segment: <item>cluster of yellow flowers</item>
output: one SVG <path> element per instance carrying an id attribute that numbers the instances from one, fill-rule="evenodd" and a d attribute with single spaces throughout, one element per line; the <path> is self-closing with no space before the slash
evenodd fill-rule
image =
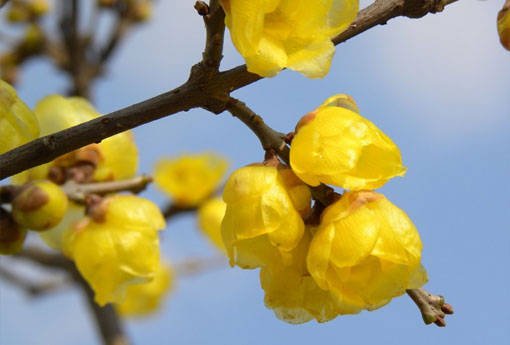
<path id="1" fill-rule="evenodd" d="M 89 199 L 85 206 L 69 200 L 61 185 L 72 179 L 75 184 L 122 180 L 133 177 L 137 171 L 138 151 L 130 132 L 124 132 L 95 144 L 89 145 L 58 158 L 51 162 L 26 171 L 13 177 L 14 186 L 10 212 L 1 207 L 0 254 L 13 254 L 20 251 L 28 230 L 36 230 L 48 245 L 62 253 L 74 261 L 78 270 L 94 291 L 96 302 L 101 305 L 111 302 L 120 303 L 119 308 L 124 315 L 140 315 L 154 310 L 171 285 L 171 275 L 169 267 L 160 263 L 158 230 L 165 229 L 165 221 L 158 207 L 148 200 L 131 195 L 111 195 Z M 66 98 L 56 95 L 49 96 L 39 101 L 32 112 L 18 96 L 13 88 L 4 81 L 0 81 L 0 154 L 38 137 L 51 134 L 100 116 L 89 102 L 79 97 Z"/>
<path id="2" fill-rule="evenodd" d="M 316 109 L 303 117 L 297 126 L 290 152 L 290 166 L 256 164 L 239 169 L 230 176 L 223 193 L 223 198 L 227 206 L 221 226 L 222 237 L 232 264 L 245 268 L 260 268 L 261 285 L 265 292 L 265 304 L 281 319 L 291 323 L 300 323 L 315 319 L 322 323 L 342 314 L 353 314 L 364 310 L 374 310 L 388 303 L 391 299 L 404 293 L 406 289 L 417 288 L 426 283 L 428 277 L 420 263 L 422 246 L 417 230 L 404 212 L 387 200 L 383 195 L 370 190 L 381 186 L 392 177 L 402 176 L 405 172 L 397 146 L 372 123 L 358 114 L 356 104 L 346 95 L 338 95 L 330 98 Z M 314 186 L 326 183 L 349 190 L 329 206 L 319 216 L 311 208 L 311 197 L 309 189 L 304 183 Z"/>

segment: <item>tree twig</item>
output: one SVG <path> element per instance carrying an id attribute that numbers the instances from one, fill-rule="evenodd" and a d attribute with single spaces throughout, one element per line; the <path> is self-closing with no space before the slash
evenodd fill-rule
<path id="1" fill-rule="evenodd" d="M 39 265 L 51 268 L 56 268 L 61 269 L 68 273 L 79 285 L 82 289 L 87 299 L 88 304 L 93 314 L 96 326 L 101 336 L 104 345 L 129 345 L 130 343 L 124 332 L 121 321 L 111 303 L 101 308 L 94 300 L 94 294 L 88 284 L 81 276 L 73 262 L 61 255 L 48 252 L 33 248 L 24 249 L 14 257 L 29 260 Z"/>
<path id="2" fill-rule="evenodd" d="M 32 297 L 38 297 L 50 293 L 56 292 L 61 290 L 64 288 L 69 286 L 69 282 L 61 280 L 55 280 L 35 283 L 19 275 L 19 274 L 7 269 L 2 265 L 0 265 L 0 277 L 8 283 L 21 289 L 25 292 Z"/>
<path id="3" fill-rule="evenodd" d="M 424 320 L 425 324 L 429 324 L 434 323 L 438 326 L 442 327 L 447 326 L 444 319 L 446 315 L 450 315 L 454 313 L 453 308 L 450 304 L 444 302 L 444 297 L 432 294 L 421 288 L 418 289 L 412 289 L 406 290 L 407 293 L 415 303 L 421 311 L 423 320 Z"/>
<path id="4" fill-rule="evenodd" d="M 84 202 L 85 198 L 87 194 L 97 194 L 102 195 L 122 191 L 130 191 L 134 193 L 138 193 L 144 190 L 148 184 L 152 182 L 152 178 L 146 175 L 141 175 L 134 178 L 116 181 L 100 182 L 81 184 L 79 184 L 71 180 L 67 181 L 61 188 L 65 192 L 69 199 L 78 202 Z"/>
<path id="5" fill-rule="evenodd" d="M 220 113 L 226 108 L 230 92 L 261 79 L 260 76 L 247 72 L 245 65 L 239 66 L 230 70 L 216 74 L 212 79 L 203 78 L 203 74 L 208 74 L 198 64 L 193 67 L 189 81 L 174 90 L 111 113 L 82 124 L 30 142 L 0 156 L 0 179 L 4 178 L 41 164 L 49 162 L 57 157 L 89 144 L 100 141 L 108 137 L 155 120 L 167 116 L 196 107 L 202 107 L 215 113 Z M 436 12 L 442 8 L 438 4 L 446 5 L 454 0 L 380 0 L 362 11 L 351 27 L 363 27 L 362 31 L 351 29 L 345 34 L 335 40 L 335 44 L 339 44 L 376 25 L 388 17 L 388 8 L 404 8 L 406 16 L 421 14 L 425 15 L 424 10 L 418 11 L 411 11 L 414 5 Z M 429 7 L 422 4 L 431 4 Z"/>

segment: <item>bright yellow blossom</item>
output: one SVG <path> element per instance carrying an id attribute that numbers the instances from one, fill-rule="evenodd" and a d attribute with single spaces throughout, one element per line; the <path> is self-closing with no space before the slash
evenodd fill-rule
<path id="1" fill-rule="evenodd" d="M 171 289 L 173 284 L 173 274 L 171 268 L 168 264 L 161 263 L 159 268 L 155 274 L 154 278 L 150 282 L 138 284 L 132 284 L 127 287 L 125 299 L 118 305 L 116 307 L 120 314 L 126 317 L 132 317 L 145 316 L 156 312 L 161 306 L 165 297 Z"/>
<path id="2" fill-rule="evenodd" d="M 320 1 L 298 0 L 220 0 L 226 15 L 225 22 L 230 31 L 233 44 L 245 59 L 249 71 L 264 77 L 272 77 L 285 67 L 297 71 L 310 78 L 322 78 L 328 73 L 335 50 L 331 39 L 346 29 L 354 19 L 357 13 L 359 4 L 359 0 L 332 0 Z"/>
<path id="3" fill-rule="evenodd" d="M 507 0 L 502 8 L 499 12 L 497 18 L 497 27 L 500 40 L 501 44 L 503 45 L 505 49 L 510 51 L 510 1 Z"/>
<path id="4" fill-rule="evenodd" d="M 39 137 L 39 126 L 36 117 L 28 107 L 18 96 L 14 88 L 4 81 L 0 79 L 0 154 L 4 153 Z"/>
<path id="5" fill-rule="evenodd" d="M 154 173 L 154 183 L 172 198 L 174 203 L 182 207 L 194 207 L 201 203 L 217 189 L 222 178 L 227 168 L 228 164 L 225 159 L 215 154 L 202 154 L 198 155 L 186 155 L 176 159 L 165 158 L 157 163 Z"/>
<path id="6" fill-rule="evenodd" d="M 298 124 L 290 151 L 290 163 L 295 174 L 309 185 L 316 186 L 321 183 L 330 184 L 351 190 L 372 189 L 380 187 L 393 177 L 405 175 L 406 168 L 402 164 L 400 152 L 397 145 L 371 122 L 338 102 L 345 100 L 346 95 L 336 95 L 327 100 L 315 110 L 304 117 Z M 351 104 L 352 109 L 356 109 L 355 104 Z"/>
<path id="7" fill-rule="evenodd" d="M 352 307 L 346 313 L 356 313 L 363 309 L 374 310 L 388 303 L 391 299 L 404 293 L 406 289 L 418 288 L 427 282 L 426 272 L 420 264 L 422 245 L 418 232 L 405 213 L 390 202 L 381 194 L 370 191 L 358 191 L 356 192 L 346 192 L 341 199 L 327 208 L 322 215 L 320 225 L 311 242 L 307 259 L 307 266 L 311 275 L 321 288 L 329 291 L 339 299 L 343 305 Z"/>
<path id="8" fill-rule="evenodd" d="M 46 231 L 38 232 L 39 236 L 47 245 L 56 250 L 62 251 L 64 233 L 69 230 L 75 222 L 79 221 L 85 217 L 85 208 L 83 205 L 79 205 L 71 201 L 68 204 L 67 211 L 62 219 L 59 224 Z"/>
<path id="9" fill-rule="evenodd" d="M 67 210 L 68 204 L 68 200 L 66 195 L 59 186 L 47 180 L 37 181 L 29 182 L 23 186 L 21 190 L 14 199 L 12 205 L 12 214 L 17 223 L 23 227 L 31 230 L 42 231 L 47 230 L 59 224 Z"/>
<path id="10" fill-rule="evenodd" d="M 50 166 L 69 167 L 85 162 L 95 165 L 92 181 L 118 180 L 130 178 L 135 175 L 138 165 L 138 151 L 131 133 L 127 131 L 103 140 L 98 144 L 91 144 L 62 156 L 50 163 L 45 164 L 18 175 L 14 178 L 15 183 L 23 183 L 28 180 L 48 178 L 48 174 Z M 87 100 L 79 97 L 72 97 L 66 98 L 59 95 L 52 95 L 46 97 L 37 103 L 34 112 L 39 122 L 41 130 L 41 136 L 49 135 L 54 133 L 96 118 L 100 115 Z"/>
<path id="11" fill-rule="evenodd" d="M 311 320 L 315 318 L 318 322 L 325 322 L 333 319 L 340 314 L 345 314 L 351 311 L 351 306 L 342 304 L 340 299 L 326 290 L 320 288 L 310 274 L 306 266 L 306 258 L 314 229 L 315 228 L 307 227 L 304 235 L 298 246 L 291 253 L 292 259 L 290 264 L 285 266 L 278 262 L 275 262 L 270 265 L 262 267 L 260 273 L 261 285 L 265 292 L 265 297 L 264 299 L 266 307 L 273 310 L 276 316 L 280 319 L 292 324 L 300 324 Z"/>
<path id="12" fill-rule="evenodd" d="M 89 217 L 77 223 L 64 235 L 63 252 L 74 260 L 79 271 L 95 292 L 95 299 L 98 304 L 103 305 L 109 302 L 121 303 L 124 298 L 127 284 L 149 281 L 153 278 L 160 264 L 159 241 L 157 231 L 165 227 L 165 221 L 158 207 L 150 201 L 130 195 L 117 195 L 106 199 L 98 206 L 93 218 Z"/>
<path id="13" fill-rule="evenodd" d="M 200 229 L 213 244 L 223 251 L 226 251 L 222 238 L 221 231 L 221 224 L 225 214 L 226 208 L 226 204 L 220 197 L 215 197 L 205 202 L 199 207 L 197 215 L 198 217 L 198 224 Z"/>
<path id="14" fill-rule="evenodd" d="M 223 198 L 227 205 L 226 213 L 221 226 L 223 241 L 232 265 L 236 264 L 243 268 L 253 268 L 260 267 L 277 260 L 285 262 L 289 257 L 289 252 L 297 246 L 304 233 L 304 224 L 300 214 L 296 208 L 310 207 L 310 193 L 305 193 L 300 186 L 293 186 L 294 192 L 287 189 L 290 168 L 279 169 L 273 166 L 253 165 L 236 170 L 227 181 L 223 194 Z M 286 173 L 280 173 L 282 169 Z"/>

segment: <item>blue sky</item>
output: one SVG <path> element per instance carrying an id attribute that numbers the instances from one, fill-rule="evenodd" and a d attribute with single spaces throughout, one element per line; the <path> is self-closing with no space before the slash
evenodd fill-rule
<path id="1" fill-rule="evenodd" d="M 393 300 L 388 306 L 376 311 L 341 317 L 325 324 L 309 323 L 297 326 L 288 325 L 277 319 L 264 305 L 257 272 L 224 267 L 198 276 L 181 278 L 160 314 L 145 320 L 127 322 L 127 331 L 136 344 L 309 344 L 313 342 L 350 345 L 387 344 L 510 344 L 510 305 L 508 294 L 510 283 L 510 201 L 510 55 L 498 42 L 495 18 L 504 1 L 464 0 L 446 7 L 445 12 L 416 20 L 398 18 L 338 46 L 330 73 L 323 80 L 309 80 L 292 71 L 284 71 L 275 78 L 262 80 L 234 93 L 278 131 L 291 131 L 299 118 L 335 93 L 347 93 L 356 100 L 363 114 L 388 134 L 400 148 L 408 171 L 405 177 L 391 180 L 381 190 L 391 201 L 407 212 L 419 230 L 424 244 L 423 262 L 431 278 L 425 289 L 443 295 L 454 306 L 456 314 L 447 318 L 447 327 L 424 326 L 416 306 L 405 296 Z M 108 75 L 95 86 L 94 99 L 99 112 L 108 113 L 168 90 L 185 82 L 191 65 L 199 60 L 203 47 L 204 33 L 202 21 L 192 8 L 194 1 L 157 1 L 152 22 L 136 30 L 114 58 Z M 237 120 L 227 113 L 213 115 L 202 110 L 191 110 L 149 124 L 134 131 L 141 154 L 140 172 L 149 173 L 159 157 L 216 150 L 229 158 L 232 170 L 262 159 L 263 153 L 255 136 Z M 48 344 L 95 344 L 99 342 L 80 293 L 71 291 L 33 300 L 0 281 L 0 343 L 5 345 Z M 220 255 L 197 233 L 194 216 L 183 216 L 171 221 L 162 236 L 162 253 L 175 263 L 187 258 Z M 32 107 L 43 95 L 63 91 L 67 81 L 46 62 L 33 62 L 27 66 L 18 89 L 21 96 Z M 227 38 L 223 69 L 243 63 Z M 165 205 L 165 196 L 153 187 L 143 194 L 160 205 Z"/>

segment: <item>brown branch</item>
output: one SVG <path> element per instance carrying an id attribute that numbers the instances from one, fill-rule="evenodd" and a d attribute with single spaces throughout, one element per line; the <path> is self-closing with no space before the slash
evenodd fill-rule
<path id="1" fill-rule="evenodd" d="M 87 194 L 92 194 L 105 195 L 105 194 L 123 191 L 130 191 L 134 193 L 138 193 L 144 190 L 148 184 L 152 182 L 152 178 L 146 175 L 142 175 L 129 179 L 114 181 L 79 184 L 71 180 L 70 180 L 60 187 L 65 192 L 69 199 L 79 203 L 83 203 Z"/>
<path id="2" fill-rule="evenodd" d="M 97 65 L 99 67 L 105 63 L 112 55 L 116 49 L 131 27 L 132 21 L 131 17 L 125 12 L 118 12 L 117 22 L 109 40 L 101 50 L 98 60 Z"/>
<path id="3" fill-rule="evenodd" d="M 23 277 L 18 274 L 11 271 L 0 265 L 0 277 L 8 283 L 23 290 L 25 292 L 32 297 L 37 297 L 62 290 L 64 288 L 69 286 L 69 282 L 61 280 L 55 280 L 35 283 Z"/>
<path id="4" fill-rule="evenodd" d="M 221 113 L 226 108 L 230 92 L 259 80 L 260 76 L 247 72 L 245 64 L 227 71 L 214 74 L 214 78 L 208 79 L 202 76 L 211 76 L 209 72 L 204 70 L 203 64 L 197 64 L 192 69 L 188 82 L 173 90 L 163 94 L 74 127 L 56 133 L 49 136 L 37 139 L 0 156 L 0 179 L 4 178 L 41 164 L 46 163 L 64 154 L 132 128 L 145 124 L 154 120 L 196 107 L 201 107 L 216 113 Z M 335 44 L 339 44 L 380 23 L 381 19 L 387 19 L 388 13 L 388 8 L 406 8 L 405 15 L 415 15 L 419 11 L 414 12 L 410 10 L 413 4 L 434 4 L 432 11 L 439 10 L 438 3 L 445 5 L 454 0 L 379 0 L 359 13 L 358 17 L 351 26 L 364 28 L 359 32 L 350 28 L 345 33 L 335 40 Z"/>
<path id="5" fill-rule="evenodd" d="M 217 72 L 222 58 L 225 24 L 224 25 L 225 15 L 223 9 L 220 5 L 218 0 L 211 0 L 208 10 L 206 15 L 203 16 L 206 29 L 206 44 L 203 56 L 203 61 L 206 66 L 213 68 L 215 72 Z M 197 1 L 196 5 L 201 2 Z"/>
<path id="6" fill-rule="evenodd" d="M 450 315 L 454 313 L 453 309 L 451 305 L 444 302 L 444 298 L 442 296 L 434 295 L 421 288 L 417 289 L 412 289 L 406 290 L 407 293 L 415 303 L 421 311 L 423 320 L 424 320 L 425 324 L 429 324 L 434 323 L 438 326 L 442 327 L 447 326 L 444 319 L 446 315 Z"/>
<path id="7" fill-rule="evenodd" d="M 25 249 L 15 256 L 19 258 L 29 260 L 35 263 L 46 267 L 62 269 L 70 275 L 78 284 L 82 289 L 87 299 L 88 304 L 94 316 L 97 328 L 101 335 L 104 345 L 128 345 L 130 344 L 123 330 L 121 321 L 111 303 L 101 308 L 94 300 L 94 293 L 86 281 L 81 276 L 73 262 L 61 255 L 47 252 L 34 248 L 29 249 Z"/>
<path id="8" fill-rule="evenodd" d="M 164 216 L 167 220 L 181 214 L 184 214 L 194 212 L 197 210 L 197 207 L 184 207 L 173 204 L 168 204 L 163 210 L 162 212 Z"/>

